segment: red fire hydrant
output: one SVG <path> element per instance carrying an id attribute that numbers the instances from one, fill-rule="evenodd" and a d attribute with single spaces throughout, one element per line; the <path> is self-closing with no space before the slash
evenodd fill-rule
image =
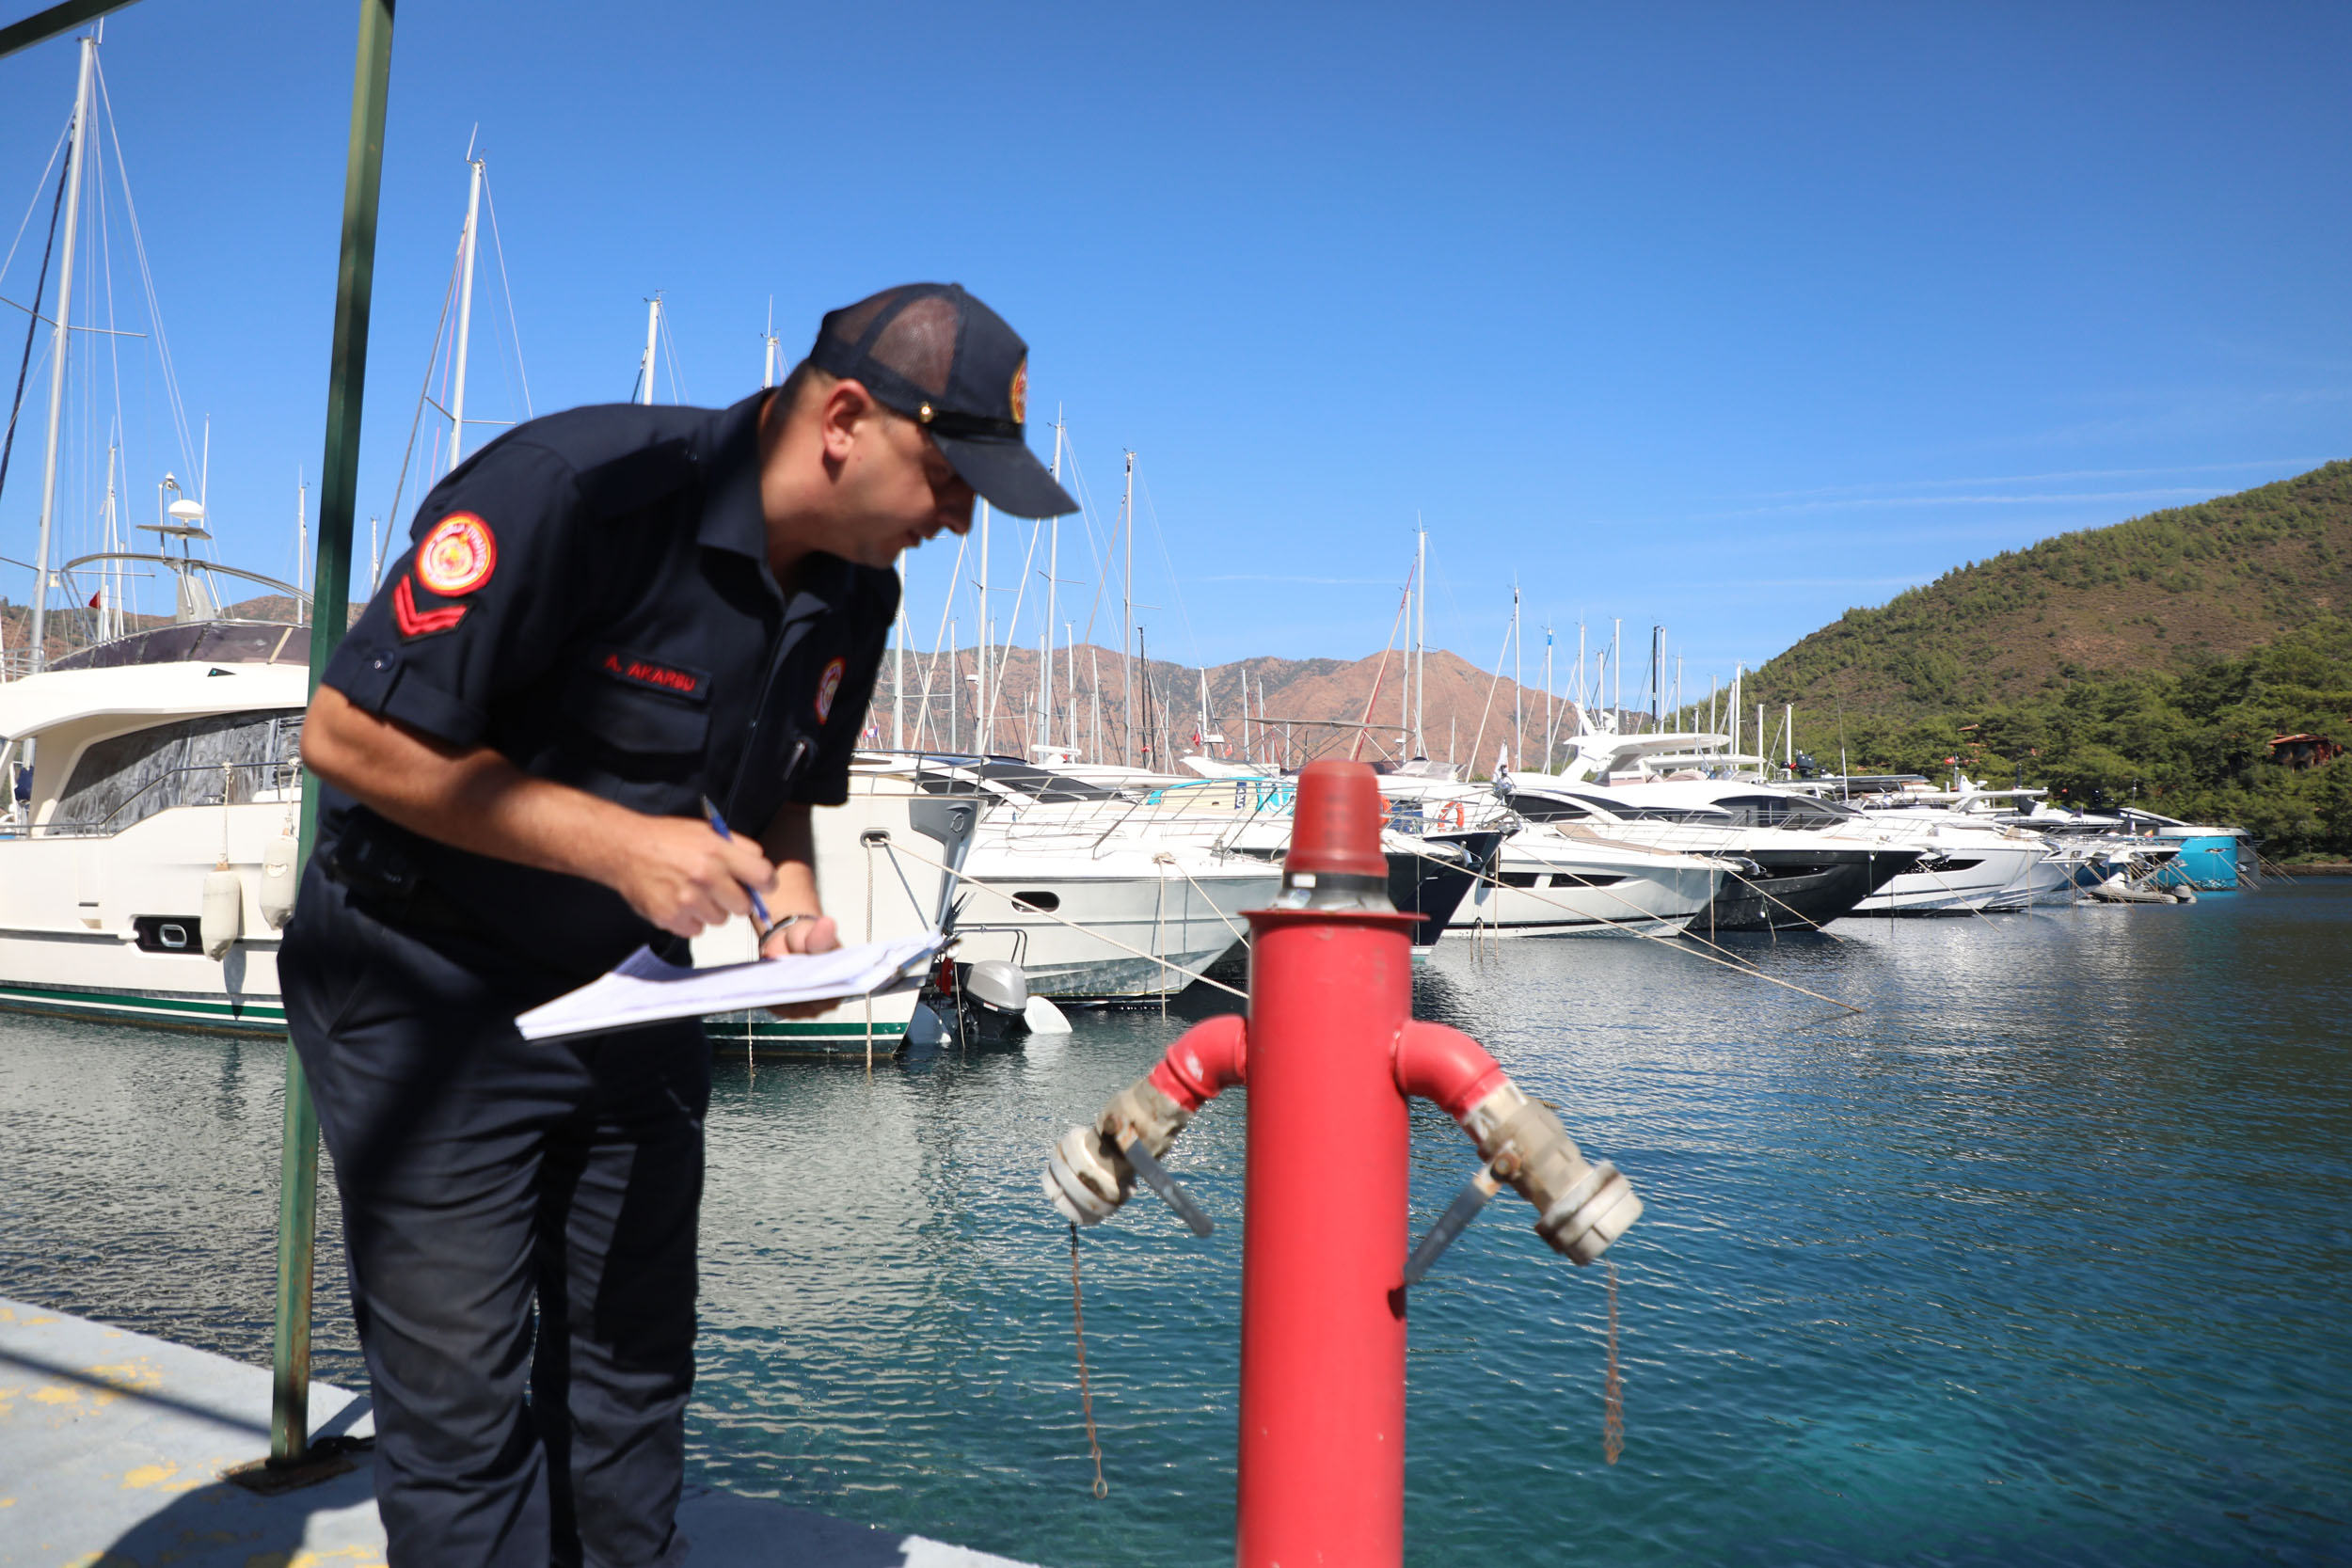
<path id="1" fill-rule="evenodd" d="M 1157 1163 L 1204 1101 L 1234 1083 L 1248 1085 L 1237 1554 L 1241 1568 L 1398 1564 L 1402 1560 L 1409 1095 L 1433 1100 L 1458 1121 L 1485 1159 L 1481 1193 L 1506 1182 L 1536 1205 L 1538 1234 L 1578 1264 L 1591 1262 L 1642 1213 L 1642 1203 L 1613 1164 L 1586 1163 L 1548 1106 L 1522 1094 L 1481 1046 L 1458 1031 L 1410 1020 L 1410 925 L 1390 903 L 1379 835 L 1384 808 L 1370 767 L 1326 761 L 1302 770 L 1282 890 L 1272 908 L 1253 912 L 1249 1017 L 1214 1019 L 1184 1034 L 1153 1069 L 1057 1146 L 1044 1181 L 1048 1197 L 1076 1224 L 1096 1224 L 1131 1196 L 1139 1168 L 1184 1213 L 1190 1206 Z M 1457 1229 L 1477 1208 L 1457 1203 L 1441 1226 Z"/>

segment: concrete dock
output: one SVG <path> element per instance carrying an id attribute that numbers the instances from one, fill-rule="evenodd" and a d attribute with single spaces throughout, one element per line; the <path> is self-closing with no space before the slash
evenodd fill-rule
<path id="1" fill-rule="evenodd" d="M 380 1568 L 387 1561 L 367 1451 L 358 1451 L 351 1471 L 301 1490 L 265 1497 L 222 1480 L 223 1471 L 267 1456 L 271 1375 L 263 1369 L 61 1313 L 0 1298 L 0 1568 Z M 1009 1560 L 777 1504 L 690 1487 L 679 1516 L 696 1563 L 814 1568 L 1025 1568 Z M 313 1384 L 310 1407 L 315 1434 L 364 1436 L 373 1429 L 365 1397 Z"/>

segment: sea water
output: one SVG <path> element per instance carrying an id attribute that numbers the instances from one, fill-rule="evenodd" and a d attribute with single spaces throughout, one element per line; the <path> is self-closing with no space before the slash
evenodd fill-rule
<path id="1" fill-rule="evenodd" d="M 1840 922 L 1822 935 L 1724 942 L 1767 974 L 1862 1008 L 1853 1015 L 1663 944 L 1617 936 L 1472 944 L 1451 935 L 1417 977 L 1416 1011 L 1476 1035 L 1596 1157 L 1622 1165 L 1649 1207 L 1617 1248 L 1625 1451 L 1603 1463 L 1606 1299 L 1602 1275 L 1551 1256 L 1506 1191 L 1411 1296 L 1406 1551 L 1411 1562 L 2150 1564 L 2344 1561 L 2352 1521 L 2352 882 L 2309 882 L 2172 907 L 2087 908 L 1984 918 Z M 1185 1132 L 1168 1163 L 1220 1224 L 1199 1241 L 1147 1196 L 1081 1241 L 1089 1372 L 1109 1496 L 1096 1500 L 1077 1387 L 1066 1231 L 1037 1188 L 1050 1141 L 1147 1068 L 1184 1022 L 1152 1011 L 1078 1017 L 1075 1033 L 1000 1054 L 848 1068 L 719 1058 L 703 1230 L 703 1327 L 689 1461 L 695 1479 L 1051 1564 L 1212 1564 L 1231 1561 L 1246 1094 L 1229 1092 Z M 266 1363 L 281 1047 L 20 1020 L 0 1022 L 0 1291 Z M 1475 1166 L 1465 1139 L 1424 1106 L 1414 1117 L 1414 1225 L 1425 1227 Z M 359 1382 L 327 1195 L 323 1210 L 318 1376 Z"/>

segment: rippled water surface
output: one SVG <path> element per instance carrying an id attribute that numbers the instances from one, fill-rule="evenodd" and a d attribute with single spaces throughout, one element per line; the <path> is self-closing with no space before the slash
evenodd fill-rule
<path id="1" fill-rule="evenodd" d="M 1984 919 L 1839 924 L 1830 936 L 1741 946 L 1775 976 L 1864 1007 L 1856 1017 L 1658 945 L 1617 937 L 1444 946 L 1418 979 L 1417 1010 L 1472 1032 L 1645 1193 L 1649 1215 L 1620 1245 L 1627 1450 L 1614 1469 L 1601 1463 L 1602 1281 L 1549 1255 L 1506 1193 L 1413 1297 L 1407 1556 L 1415 1562 L 2192 1563 L 2344 1561 L 2352 1519 L 2352 882 L 2211 897 L 2190 909 L 2090 909 Z M 1170 1161 L 1222 1223 L 1205 1243 L 1141 1203 L 1083 1242 L 1089 1358 L 1110 1498 L 1093 1500 L 1072 1345 L 1068 1245 L 1035 1188 L 1049 1141 L 1146 1068 L 1182 1022 L 1149 1014 L 1081 1019 L 1076 1035 L 1014 1054 L 875 1070 L 720 1061 L 704 1237 L 704 1335 L 691 1461 L 705 1480 L 1058 1565 L 1230 1561 L 1244 1096 L 1206 1110 Z M 268 1355 L 279 1049 L 167 1035 L 0 1020 L 0 1291 L 265 1362 Z M 1465 1140 L 1426 1107 L 1416 1118 L 1416 1224 L 1425 1224 L 1473 1167 Z M 321 1270 L 320 1376 L 358 1377 L 338 1268 Z"/>

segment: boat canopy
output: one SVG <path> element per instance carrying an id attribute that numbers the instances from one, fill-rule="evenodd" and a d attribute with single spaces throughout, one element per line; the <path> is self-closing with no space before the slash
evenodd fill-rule
<path id="1" fill-rule="evenodd" d="M 222 664 L 288 664 L 307 668 L 310 655 L 310 628 L 276 622 L 207 621 L 163 626 L 134 632 L 64 655 L 48 665 L 50 671 L 83 670 L 189 662 Z"/>
<path id="2" fill-rule="evenodd" d="M 199 662 L 132 665 L 99 669 L 56 669 L 0 687 L 0 740 L 15 741 L 74 720 L 111 715 L 181 718 L 250 710 L 299 709 L 309 703 L 309 677 L 306 664 Z"/>

